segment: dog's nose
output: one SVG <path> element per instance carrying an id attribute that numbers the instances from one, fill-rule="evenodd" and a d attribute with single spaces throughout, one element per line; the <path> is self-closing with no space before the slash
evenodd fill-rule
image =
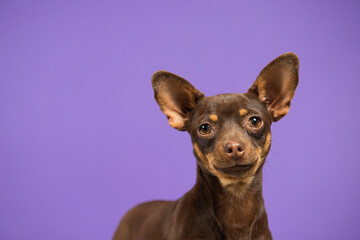
<path id="1" fill-rule="evenodd" d="M 232 159 L 237 159 L 242 158 L 245 152 L 245 147 L 243 143 L 241 142 L 227 142 L 224 146 L 224 151 L 227 156 Z"/>

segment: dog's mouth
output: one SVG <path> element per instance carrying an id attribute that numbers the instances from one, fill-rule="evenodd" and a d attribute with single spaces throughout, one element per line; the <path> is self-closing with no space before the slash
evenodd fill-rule
<path id="1" fill-rule="evenodd" d="M 246 173 L 252 169 L 255 164 L 237 164 L 231 167 L 222 168 L 218 168 L 216 169 L 226 174 L 238 176 L 240 176 Z"/>

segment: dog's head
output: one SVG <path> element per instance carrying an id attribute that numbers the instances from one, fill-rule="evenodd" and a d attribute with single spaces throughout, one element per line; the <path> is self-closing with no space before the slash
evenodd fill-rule
<path id="1" fill-rule="evenodd" d="M 163 113 L 167 116 L 170 126 L 179 130 L 186 131 L 190 133 L 194 149 L 194 153 L 201 168 L 209 173 L 218 177 L 223 187 L 238 182 L 247 182 L 252 181 L 254 175 L 261 170 L 271 145 L 271 138 L 270 127 L 272 122 L 277 121 L 287 114 L 298 83 L 298 74 L 299 62 L 297 56 L 292 53 L 286 53 L 273 60 L 261 71 L 258 77 L 247 93 L 241 94 L 237 93 L 223 94 L 207 97 L 184 79 L 174 74 L 164 71 L 157 71 L 152 78 L 152 83 L 156 99 Z"/>

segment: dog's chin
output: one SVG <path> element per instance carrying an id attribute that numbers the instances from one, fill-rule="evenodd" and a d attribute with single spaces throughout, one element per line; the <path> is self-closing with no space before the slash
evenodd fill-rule
<path id="1" fill-rule="evenodd" d="M 232 176 L 241 176 L 245 175 L 251 171 L 255 166 L 256 164 L 254 163 L 252 164 L 237 164 L 233 166 L 229 167 L 225 167 L 219 168 L 220 167 L 215 167 L 217 171 L 218 171 L 224 174 Z"/>

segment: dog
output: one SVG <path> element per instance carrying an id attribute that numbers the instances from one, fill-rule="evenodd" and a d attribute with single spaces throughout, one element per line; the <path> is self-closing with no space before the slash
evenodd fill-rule
<path id="1" fill-rule="evenodd" d="M 272 61 L 262 70 L 253 84 L 246 93 L 223 94 L 207 97 L 186 80 L 172 73 L 165 71 L 158 71 L 152 77 L 152 85 L 156 100 L 161 110 L 166 116 L 170 126 L 181 131 L 186 131 L 190 134 L 193 146 L 193 150 L 197 163 L 197 176 L 195 186 L 177 201 L 155 201 L 144 203 L 132 209 L 124 216 L 115 233 L 113 240 L 239 240 L 267 240 L 272 239 L 268 224 L 262 193 L 262 168 L 271 146 L 271 123 L 279 120 L 287 114 L 298 83 L 299 58 L 293 53 L 285 53 Z"/>

